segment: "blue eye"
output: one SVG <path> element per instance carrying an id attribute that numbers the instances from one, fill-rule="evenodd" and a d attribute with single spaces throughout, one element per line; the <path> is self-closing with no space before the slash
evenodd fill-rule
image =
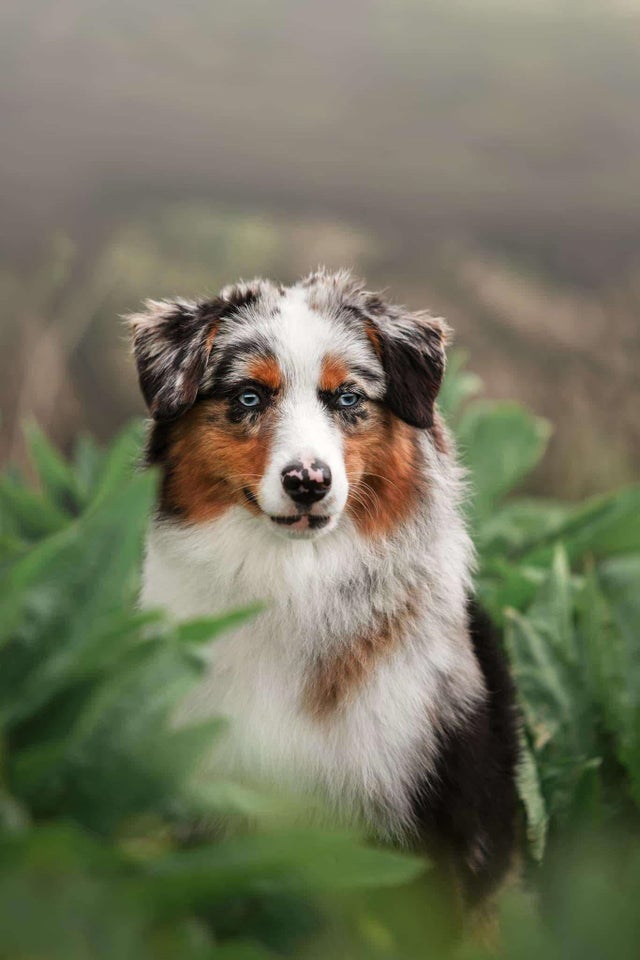
<path id="1" fill-rule="evenodd" d="M 361 398 L 359 394 L 352 392 L 343 392 L 336 397 L 336 405 L 340 408 L 349 408 L 357 405 Z"/>
<path id="2" fill-rule="evenodd" d="M 241 405 L 248 408 L 255 408 L 261 404 L 261 397 L 255 390 L 245 390 L 239 395 L 238 399 Z"/>

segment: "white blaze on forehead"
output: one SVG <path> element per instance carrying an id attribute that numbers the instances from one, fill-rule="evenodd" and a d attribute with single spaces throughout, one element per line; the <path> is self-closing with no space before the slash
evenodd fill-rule
<path id="1" fill-rule="evenodd" d="M 355 383 L 360 381 L 372 399 L 381 399 L 385 390 L 385 377 L 382 365 L 365 332 L 354 317 L 341 316 L 339 306 L 325 305 L 316 309 L 309 303 L 314 291 L 301 286 L 294 286 L 247 307 L 243 316 L 230 323 L 223 323 L 220 332 L 214 342 L 214 353 L 221 358 L 227 349 L 242 345 L 252 346 L 261 351 L 273 353 L 278 361 L 285 381 L 312 384 L 317 391 L 324 359 L 328 356 L 340 358 L 348 368 L 353 366 Z M 241 353 L 234 359 L 233 372 L 238 378 L 244 375 L 247 358 Z"/>
<path id="2" fill-rule="evenodd" d="M 324 358 L 328 355 L 341 357 L 346 362 L 367 367 L 383 378 L 382 368 L 364 333 L 349 327 L 345 321 L 327 312 L 314 309 L 308 302 L 309 291 L 302 287 L 298 286 L 287 289 L 280 301 L 277 312 L 266 320 L 264 331 L 269 340 L 273 342 L 276 355 L 281 364 L 285 378 L 312 383 L 317 388 Z"/>
<path id="3" fill-rule="evenodd" d="M 339 513 L 344 507 L 348 493 L 341 432 L 319 397 L 318 388 L 324 358 L 330 354 L 345 355 L 345 361 L 364 362 L 366 347 L 360 350 L 357 338 L 336 319 L 316 311 L 309 306 L 304 288 L 295 287 L 287 290 L 280 303 L 280 308 L 274 316 L 265 319 L 264 332 L 268 337 L 283 374 L 284 389 L 279 405 L 278 422 L 273 439 L 270 459 L 260 489 L 260 502 L 264 509 L 275 514 L 289 512 L 293 506 L 282 488 L 281 473 L 287 465 L 300 459 L 322 460 L 329 466 L 333 480 L 330 494 L 326 498 L 326 508 Z"/>

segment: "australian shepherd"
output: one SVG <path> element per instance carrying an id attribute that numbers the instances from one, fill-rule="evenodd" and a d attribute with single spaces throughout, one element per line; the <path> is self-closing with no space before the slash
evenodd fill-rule
<path id="1" fill-rule="evenodd" d="M 162 473 L 157 512 L 148 535 L 142 601 L 182 619 L 209 616 L 259 600 L 265 605 L 259 615 L 212 645 L 209 671 L 188 702 L 188 716 L 224 715 L 231 721 L 215 746 L 216 768 L 235 779 L 291 793 L 335 824 L 359 827 L 382 840 L 429 850 L 434 857 L 453 861 L 468 904 L 479 902 L 504 874 L 514 848 L 517 743 L 511 680 L 498 645 L 472 598 L 473 550 L 461 509 L 464 486 L 451 438 L 435 406 L 445 367 L 446 326 L 441 319 L 395 306 L 345 273 L 318 272 L 290 287 L 262 279 L 226 287 L 213 299 L 150 302 L 130 320 L 140 385 L 152 418 L 146 457 Z"/>

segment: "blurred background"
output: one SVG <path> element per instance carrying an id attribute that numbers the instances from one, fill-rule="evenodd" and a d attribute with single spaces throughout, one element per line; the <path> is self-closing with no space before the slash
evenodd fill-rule
<path id="1" fill-rule="evenodd" d="M 556 426 L 549 455 L 531 483 L 535 490 L 573 498 L 617 486 L 640 473 L 640 0 L 350 0 L 182 0 L 4 0 L 0 13 L 2 140 L 0 171 L 2 214 L 0 349 L 1 459 L 24 457 L 20 424 L 33 416 L 65 449 L 81 429 L 105 438 L 142 407 L 120 315 L 148 296 L 203 295 L 240 276 L 266 274 L 288 282 L 319 265 L 350 266 L 400 301 L 446 315 L 491 397 L 521 399 Z"/>

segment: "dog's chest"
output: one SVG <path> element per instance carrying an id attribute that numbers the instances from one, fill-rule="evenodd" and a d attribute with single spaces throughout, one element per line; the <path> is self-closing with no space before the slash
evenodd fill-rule
<path id="1" fill-rule="evenodd" d="M 345 702 L 328 715 L 318 716 L 308 709 L 307 692 L 310 679 L 307 657 L 300 652 L 307 638 L 289 633 L 284 644 L 268 621 L 241 630 L 212 646 L 210 670 L 184 706 L 184 719 L 221 714 L 229 721 L 212 754 L 216 772 L 243 782 L 289 791 L 328 806 L 332 822 L 339 820 L 348 824 L 369 818 L 369 807 L 393 809 L 396 818 L 403 808 L 417 758 L 427 760 L 428 716 L 425 701 L 425 670 L 420 671 L 407 650 L 389 658 Z"/>
<path id="2" fill-rule="evenodd" d="M 227 542 L 225 553 L 202 563 L 199 543 L 175 540 L 170 544 L 150 540 L 142 599 L 145 606 L 161 606 L 179 618 L 206 616 L 266 596 L 269 609 L 211 645 L 209 671 L 185 704 L 180 716 L 185 719 L 221 715 L 230 720 L 213 753 L 216 771 L 228 777 L 321 798 L 331 809 L 331 819 L 352 822 L 368 816 L 365 807 L 394 808 L 396 819 L 404 806 L 416 763 L 428 761 L 429 743 L 434 741 L 429 706 L 437 701 L 440 665 L 432 663 L 415 644 L 410 643 L 381 659 L 357 687 L 335 708 L 320 716 L 309 709 L 308 693 L 317 661 L 337 650 L 372 617 L 372 607 L 394 602 L 386 584 L 394 577 L 381 578 L 382 586 L 372 587 L 372 573 L 358 580 L 361 561 L 349 551 L 350 541 L 317 556 L 317 551 L 297 550 L 293 556 L 281 550 L 269 557 L 259 550 L 240 552 L 241 537 L 225 538 L 225 528 L 212 530 L 216 543 Z"/>

